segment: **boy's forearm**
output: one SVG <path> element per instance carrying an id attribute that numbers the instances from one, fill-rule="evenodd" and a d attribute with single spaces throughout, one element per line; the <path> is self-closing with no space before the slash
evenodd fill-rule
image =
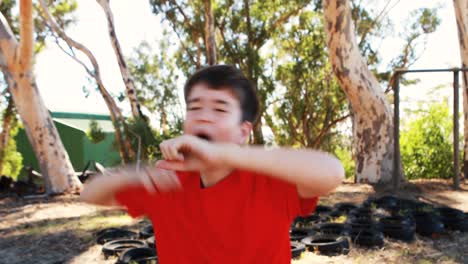
<path id="1" fill-rule="evenodd" d="M 339 160 L 332 156 L 323 152 L 313 150 L 275 149 L 265 150 L 267 149 L 257 146 L 249 146 L 241 147 L 231 145 L 225 148 L 223 160 L 226 164 L 231 167 L 254 171 L 270 175 L 295 184 L 299 187 L 307 192 L 306 196 L 313 195 L 320 195 L 328 193 L 339 185 L 342 181 L 344 177 L 344 170 Z"/>
<path id="2" fill-rule="evenodd" d="M 115 193 L 122 188 L 132 183 L 127 174 L 123 173 L 116 173 L 111 175 L 101 175 L 92 179 L 87 183 L 85 185 L 80 195 L 80 199 L 84 202 L 89 203 L 100 205 L 117 205 L 115 198 Z"/>

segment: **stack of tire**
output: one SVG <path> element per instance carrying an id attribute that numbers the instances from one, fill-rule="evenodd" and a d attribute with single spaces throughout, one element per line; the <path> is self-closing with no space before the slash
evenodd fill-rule
<path id="1" fill-rule="evenodd" d="M 147 225 L 140 229 L 138 233 L 130 230 L 119 228 L 107 228 L 96 233 L 95 235 L 97 243 L 102 245 L 102 252 L 106 259 L 111 256 L 115 256 L 118 257 L 116 264 L 126 264 L 130 263 L 147 264 L 157 264 L 157 255 L 153 229 L 152 225 Z"/>
<path id="2" fill-rule="evenodd" d="M 299 217 L 293 222 L 290 232 L 291 247 L 293 259 L 299 256 L 306 250 L 329 256 L 348 253 L 350 243 L 356 246 L 370 248 L 382 248 L 386 237 L 405 242 L 413 241 L 416 233 L 422 236 L 435 238 L 448 230 L 457 230 L 463 232 L 468 232 L 468 219 L 467 214 L 459 210 L 447 207 L 436 207 L 430 204 L 414 200 L 398 198 L 394 196 L 389 195 L 378 198 L 370 197 L 360 205 L 348 203 L 337 203 L 332 207 L 320 205 L 312 215 L 305 217 Z M 336 219 L 343 219 L 347 219 L 338 224 Z"/>

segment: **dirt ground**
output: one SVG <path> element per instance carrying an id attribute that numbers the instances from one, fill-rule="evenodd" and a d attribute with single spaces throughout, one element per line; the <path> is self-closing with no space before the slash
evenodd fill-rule
<path id="1" fill-rule="evenodd" d="M 6 197 L 0 198 L 0 264 L 33 263 L 115 263 L 115 258 L 104 259 L 101 253 L 101 246 L 95 243 L 93 233 L 107 227 L 124 227 L 136 231 L 149 222 L 144 219 L 132 219 L 122 210 L 92 206 L 79 202 L 77 196 L 61 196 L 52 198 L 26 199 L 14 197 Z M 434 240 L 417 236 L 416 240 L 411 243 L 399 242 L 386 238 L 383 249 L 370 250 L 353 247 L 348 255 L 332 257 L 320 256 L 310 252 L 304 253 L 300 259 L 291 262 L 295 264 L 316 263 L 413 263 L 421 264 L 432 263 L 468 263 L 468 233 L 449 232 Z M 462 183 L 460 190 L 454 191 L 449 182 L 441 180 L 418 180 L 406 185 L 396 194 L 401 197 L 411 198 L 442 205 L 447 205 L 468 212 L 468 182 Z M 359 203 L 374 193 L 372 187 L 362 184 L 345 183 L 330 195 L 321 198 L 320 204 L 333 204 L 337 202 L 350 202 Z"/>

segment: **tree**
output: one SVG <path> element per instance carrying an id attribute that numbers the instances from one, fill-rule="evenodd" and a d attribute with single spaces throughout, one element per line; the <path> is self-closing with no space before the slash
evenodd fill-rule
<path id="1" fill-rule="evenodd" d="M 237 65 L 247 76 L 252 82 L 259 96 L 260 106 L 260 116 L 263 116 L 266 106 L 267 97 L 272 92 L 262 81 L 264 62 L 261 56 L 261 50 L 272 36 L 283 30 L 284 25 L 294 17 L 310 3 L 310 1 L 299 0 L 291 1 L 257 1 L 253 3 L 244 0 L 241 4 L 228 0 L 217 2 L 213 7 L 214 26 L 217 33 L 218 62 Z M 154 14 L 163 14 L 165 19 L 171 24 L 173 30 L 179 39 L 182 47 L 178 62 L 183 72 L 188 75 L 201 65 L 201 60 L 208 57 L 202 53 L 203 47 L 207 47 L 206 38 L 203 22 L 203 7 L 201 1 L 168 0 L 150 0 Z M 264 140 L 262 129 L 262 119 L 260 118 L 254 128 L 254 143 L 263 144 Z M 200 44 L 200 40 L 206 40 Z"/>
<path id="2" fill-rule="evenodd" d="M 354 116 L 353 123 L 354 148 L 357 154 L 356 171 L 357 181 L 384 185 L 390 183 L 394 173 L 402 176 L 402 168 L 398 168 L 398 172 L 394 172 L 394 159 L 401 159 L 395 152 L 393 141 L 393 124 L 391 108 L 377 80 L 368 67 L 360 53 L 356 40 L 349 1 L 340 1 L 324 0 L 323 2 L 329 54 L 333 70 L 352 107 Z"/>
<path id="3" fill-rule="evenodd" d="M 163 30 L 163 38 L 157 43 L 151 44 L 147 42 L 142 42 L 134 51 L 128 62 L 131 73 L 134 78 L 138 93 L 138 100 L 141 101 L 143 106 L 147 108 L 149 112 L 153 113 L 155 112 L 159 113 L 157 120 L 160 123 L 155 127 L 161 132 L 165 134 L 170 134 L 170 131 L 177 131 L 178 127 L 181 122 L 183 114 L 181 110 L 182 106 L 178 98 L 177 87 L 180 78 L 175 59 L 173 53 L 168 50 L 173 45 L 167 32 Z M 160 50 L 167 50 L 161 54 Z M 152 46 L 158 46 L 154 50 Z"/>
<path id="4" fill-rule="evenodd" d="M 1 31 L 0 38 L 0 48 L 4 61 L 2 68 L 4 74 L 16 107 L 25 128 L 26 133 L 35 153 L 43 176 L 45 181 L 46 192 L 49 194 L 77 190 L 82 187 L 78 179 L 74 174 L 73 168 L 48 111 L 37 88 L 32 71 L 32 65 L 34 41 L 34 25 L 32 15 L 32 1 L 24 0 L 20 0 L 20 39 L 18 44 L 13 33 L 4 16 L 1 17 L 0 26 Z"/>
<path id="5" fill-rule="evenodd" d="M 126 88 L 126 94 L 130 101 L 132 113 L 134 118 L 141 118 L 144 120 L 146 120 L 140 108 L 140 104 L 137 97 L 137 91 L 135 87 L 134 82 L 126 63 L 121 49 L 120 47 L 120 43 L 116 35 L 116 33 L 113 14 L 109 4 L 109 0 L 97 0 L 98 3 L 102 8 L 106 16 L 108 24 L 108 30 L 114 52 L 116 56 L 123 81 Z"/>
<path id="6" fill-rule="evenodd" d="M 277 144 L 326 149 L 324 150 L 333 151 L 335 143 L 332 139 L 331 129 L 338 123 L 350 116 L 345 95 L 334 78 L 325 50 L 326 44 L 326 37 L 321 20 L 322 13 L 318 11 L 306 11 L 300 12 L 298 19 L 289 23 L 290 29 L 282 34 L 278 34 L 273 39 L 271 58 L 267 59 L 275 66 L 270 67 L 275 71 L 274 76 L 262 79 L 264 85 L 271 85 L 273 90 L 275 87 L 284 87 L 284 93 L 277 89 L 272 94 L 270 101 L 273 106 L 273 117 L 266 113 L 264 115 L 266 122 L 272 130 Z M 274 80 L 268 83 L 269 78 Z"/>
<path id="7" fill-rule="evenodd" d="M 83 66 L 89 75 L 96 80 L 97 86 L 109 110 L 115 133 L 117 144 L 121 158 L 124 163 L 127 163 L 135 159 L 135 155 L 132 149 L 131 143 L 128 136 L 128 129 L 121 111 L 110 94 L 105 87 L 100 74 L 99 66 L 96 59 L 89 49 L 67 36 L 63 30 L 55 21 L 48 10 L 48 7 L 44 0 L 39 0 L 42 8 L 43 14 L 41 14 L 56 35 L 56 41 L 60 48 L 68 55 Z M 87 65 L 77 58 L 74 49 L 79 50 L 87 56 L 91 63 L 93 68 L 91 70 Z M 68 46 L 68 51 L 63 48 L 59 43 L 58 38 L 62 39 Z"/>
<path id="8" fill-rule="evenodd" d="M 207 61 L 209 65 L 213 65 L 217 63 L 217 53 L 215 35 L 214 20 L 212 6 L 212 0 L 203 0 L 205 16 L 205 39 L 206 47 Z"/>
<path id="9" fill-rule="evenodd" d="M 459 42 L 460 52 L 462 64 L 462 68 L 468 68 L 468 0 L 453 0 L 457 25 Z M 465 118 L 464 119 L 464 162 L 463 166 L 464 170 L 464 177 L 468 179 L 468 72 L 464 71 L 466 72 L 462 72 L 463 86 L 463 109 Z"/>

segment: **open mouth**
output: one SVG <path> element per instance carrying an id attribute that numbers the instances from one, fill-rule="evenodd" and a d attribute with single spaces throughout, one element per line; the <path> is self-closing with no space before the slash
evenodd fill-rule
<path id="1" fill-rule="evenodd" d="M 202 133 L 198 133 L 200 134 L 196 134 L 197 137 L 204 140 L 209 141 L 211 141 L 211 137 L 209 135 Z"/>

